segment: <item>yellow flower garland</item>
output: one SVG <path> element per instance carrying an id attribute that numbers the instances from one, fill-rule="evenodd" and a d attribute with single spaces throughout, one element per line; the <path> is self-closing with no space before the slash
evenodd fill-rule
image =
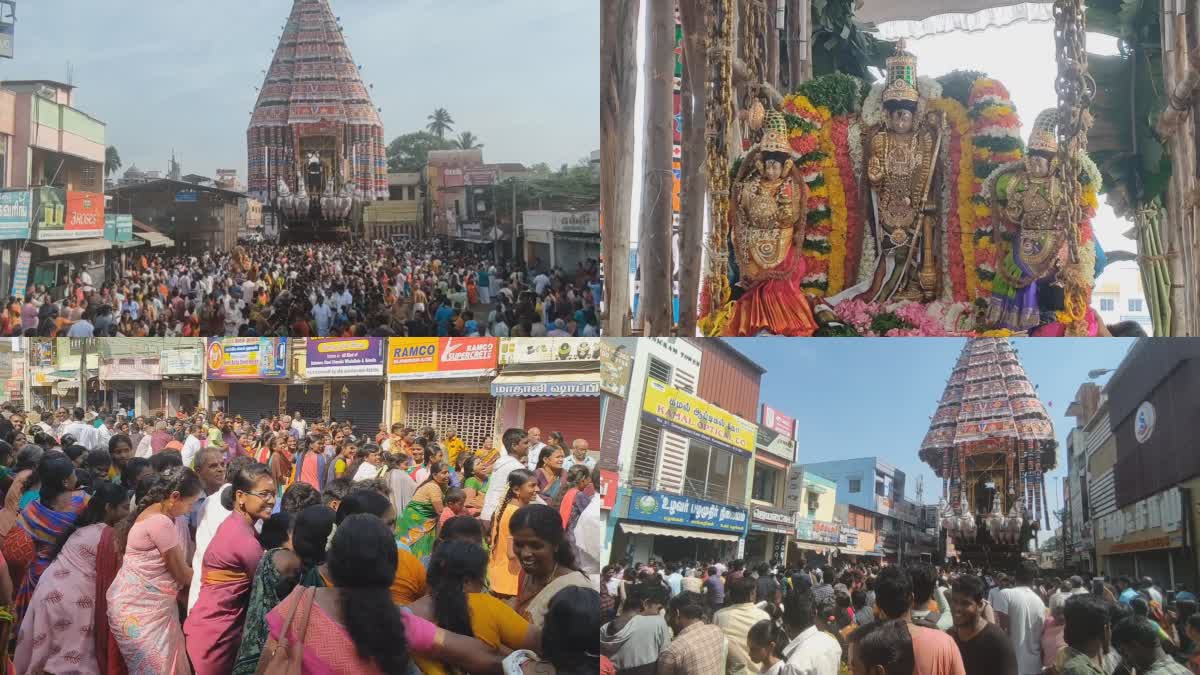
<path id="1" fill-rule="evenodd" d="M 833 295 L 843 290 L 845 284 L 844 269 L 848 223 L 848 213 L 845 195 L 845 185 L 840 174 L 836 155 L 837 151 L 832 138 L 831 112 L 828 107 L 822 106 L 816 109 L 823 121 L 820 134 L 821 148 L 825 156 L 822 162 L 825 185 L 821 187 L 825 192 L 830 213 L 829 254 L 821 253 L 819 257 L 827 261 L 827 295 Z"/>
<path id="2" fill-rule="evenodd" d="M 976 298 L 980 282 L 977 270 L 974 235 L 977 212 L 972 200 L 975 182 L 973 157 L 977 156 L 971 138 L 971 123 L 966 110 L 958 101 L 948 98 L 941 98 L 930 103 L 934 108 L 943 112 L 948 122 L 960 137 L 959 171 L 955 181 L 958 194 L 959 233 L 963 258 L 964 275 L 967 297 L 971 299 Z"/>

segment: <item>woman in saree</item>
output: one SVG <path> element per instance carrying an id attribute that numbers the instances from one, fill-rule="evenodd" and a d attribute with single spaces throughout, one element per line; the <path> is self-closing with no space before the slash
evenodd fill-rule
<path id="1" fill-rule="evenodd" d="M 25 468 L 16 472 L 5 496 L 4 506 L 0 511 L 0 553 L 4 559 L 9 578 L 14 585 L 9 598 L 10 603 L 15 594 L 15 590 L 24 579 L 28 566 L 32 563 L 35 553 L 34 544 L 26 531 L 16 525 L 21 513 L 19 504 L 26 485 L 33 475 L 32 470 Z M 37 452 L 40 462 L 41 450 L 35 446 L 28 446 L 26 450 Z"/>
<path id="2" fill-rule="evenodd" d="M 72 527 L 87 503 L 87 495 L 76 489 L 77 481 L 74 464 L 62 453 L 48 453 L 37 468 L 41 484 L 39 500 L 30 503 L 22 512 L 17 525 L 26 532 L 34 543 L 35 555 L 18 590 L 15 601 L 16 623 L 20 624 L 42 574 L 50 564 L 58 550 L 57 543 L 60 537 Z"/>
<path id="3" fill-rule="evenodd" d="M 266 617 L 295 586 L 316 587 L 327 586 L 328 571 L 325 565 L 326 547 L 334 525 L 335 512 L 323 505 L 312 505 L 302 510 L 292 521 L 287 543 L 282 547 L 267 551 L 260 562 L 253 581 L 242 637 L 232 671 L 233 675 L 254 675 L 268 634 Z"/>
<path id="4" fill-rule="evenodd" d="M 277 499 L 281 499 L 283 492 L 286 488 L 293 471 L 294 455 L 288 446 L 289 435 L 277 432 L 269 442 L 271 453 L 267 465 L 274 480 L 277 488 Z"/>
<path id="5" fill-rule="evenodd" d="M 97 619 L 95 612 L 97 553 L 102 535 L 129 514 L 129 494 L 122 486 L 100 480 L 87 506 L 72 526 L 63 532 L 52 553 L 53 560 L 46 569 L 43 580 L 34 591 L 20 629 L 13 661 L 18 673 L 36 673 L 101 672 L 92 635 Z M 107 617 L 99 616 L 100 622 L 107 622 Z"/>
<path id="6" fill-rule="evenodd" d="M 466 287 L 467 293 L 467 299 L 470 306 L 474 306 L 479 304 L 479 292 L 477 280 L 475 274 L 468 275 Z"/>
<path id="7" fill-rule="evenodd" d="M 573 548 L 565 537 L 560 515 L 551 506 L 532 504 L 518 509 L 509 523 L 513 549 L 522 571 L 514 609 L 524 616 L 537 628 L 542 628 L 550 601 L 558 591 L 573 586 L 592 588 L 591 580 L 577 567 Z"/>
<path id="8" fill-rule="evenodd" d="M 565 456 L 564 450 L 560 447 L 555 445 L 547 445 L 541 449 L 536 465 L 535 476 L 537 480 L 540 494 L 546 503 L 557 508 L 562 496 L 566 489 L 564 472 L 562 468 Z"/>
<path id="9" fill-rule="evenodd" d="M 440 542 L 431 559 L 428 572 L 429 594 L 408 607 L 414 614 L 435 623 L 442 628 L 461 635 L 475 637 L 494 649 L 504 648 L 511 650 L 525 649 L 540 653 L 540 631 L 534 628 L 508 605 L 485 591 L 488 555 L 480 545 L 452 539 Z M 451 672 L 444 664 L 419 656 L 413 658 L 424 675 L 447 675 Z"/>
<path id="10" fill-rule="evenodd" d="M 537 482 L 532 473 L 525 469 L 514 469 L 507 476 L 507 491 L 500 506 L 493 515 L 490 529 L 488 579 L 491 593 L 503 599 L 515 596 L 519 589 L 519 577 L 521 569 L 512 545 L 512 539 L 509 525 L 514 514 L 517 510 L 533 502 L 538 492 Z"/>
<path id="11" fill-rule="evenodd" d="M 253 464 L 234 473 L 228 487 L 221 492 L 222 506 L 233 511 L 219 526 L 203 557 L 200 594 L 184 625 L 188 654 L 197 675 L 224 675 L 232 668 L 241 639 L 247 599 L 251 590 L 252 579 L 263 556 L 263 549 L 256 536 L 255 524 L 271 517 L 276 495 L 275 484 L 266 466 Z"/>
<path id="12" fill-rule="evenodd" d="M 436 536 L 436 525 L 444 507 L 444 498 L 449 482 L 449 468 L 445 463 L 435 462 L 430 467 L 430 476 L 418 486 L 403 512 L 397 519 L 398 542 L 420 560 L 427 567 Z"/>
<path id="13" fill-rule="evenodd" d="M 123 564 L 107 593 L 108 615 L 110 630 L 131 675 L 189 675 L 191 671 L 184 645 L 185 640 L 179 621 L 178 592 L 191 581 L 192 571 L 187 561 L 188 542 L 181 538 L 174 519 L 187 515 L 203 492 L 203 483 L 192 470 L 181 466 L 172 466 L 158 476 L 118 531 L 118 542 L 124 541 Z"/>
<path id="14" fill-rule="evenodd" d="M 288 640 L 302 652 L 302 673 L 329 675 L 378 675 L 410 672 L 411 655 L 427 656 L 468 672 L 499 672 L 501 656 L 479 640 L 447 631 L 392 602 L 387 592 L 397 560 L 397 551 L 390 528 L 380 518 L 367 514 L 356 514 L 344 520 L 336 529 L 328 554 L 328 569 L 333 586 L 326 588 L 298 587 L 266 616 L 270 637 L 278 640 L 286 629 Z M 259 662 L 261 668 L 270 661 L 270 653 L 264 650 Z M 306 630 L 302 635 L 298 626 L 306 624 Z"/>

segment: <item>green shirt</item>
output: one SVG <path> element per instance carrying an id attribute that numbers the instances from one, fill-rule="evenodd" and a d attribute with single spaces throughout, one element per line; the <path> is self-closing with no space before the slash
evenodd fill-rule
<path id="1" fill-rule="evenodd" d="M 472 476 L 465 480 L 463 487 L 472 489 L 481 494 L 486 494 L 487 488 L 487 484 L 480 481 L 476 477 Z"/>
<path id="2" fill-rule="evenodd" d="M 1104 670 L 1097 666 L 1088 655 L 1068 645 L 1064 647 L 1057 660 L 1062 664 L 1058 670 L 1059 675 L 1106 675 Z"/>

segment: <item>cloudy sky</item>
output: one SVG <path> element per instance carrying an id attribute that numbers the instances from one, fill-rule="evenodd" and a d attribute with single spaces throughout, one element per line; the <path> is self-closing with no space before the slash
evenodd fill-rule
<path id="1" fill-rule="evenodd" d="M 37 0 L 18 3 L 14 61 L 0 63 L 0 78 L 69 80 L 78 87 L 76 106 L 107 123 L 108 143 L 119 149 L 125 166 L 164 170 L 173 147 L 185 172 L 210 175 L 218 168 L 236 168 L 243 181 L 246 175 L 245 132 L 259 87 L 292 4 L 291 0 L 210 0 L 204 3 L 163 0 Z M 599 14 L 594 0 L 332 0 L 334 13 L 341 18 L 347 42 L 382 113 L 387 139 L 422 128 L 434 108 L 446 107 L 456 121 L 455 131 L 470 130 L 484 142 L 485 162 L 574 163 L 599 147 Z"/>

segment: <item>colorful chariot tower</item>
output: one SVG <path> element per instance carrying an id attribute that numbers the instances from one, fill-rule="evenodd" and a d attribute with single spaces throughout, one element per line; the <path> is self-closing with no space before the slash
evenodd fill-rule
<path id="1" fill-rule="evenodd" d="M 1019 360 L 1016 350 L 1007 340 L 992 338 L 970 339 L 959 356 L 920 449 L 920 456 L 942 480 L 943 497 L 940 509 L 941 527 L 961 558 L 992 564 L 1018 561 L 1043 520 L 1049 528 L 1044 475 L 1055 468 L 1057 443 L 1051 420 Z"/>
<path id="2" fill-rule="evenodd" d="M 388 197 L 386 147 L 381 119 L 345 42 L 343 32 L 327 0 L 295 0 L 257 100 L 247 133 L 249 194 L 274 207 L 289 227 L 317 237 L 330 231 L 345 230 L 361 204 Z"/>

